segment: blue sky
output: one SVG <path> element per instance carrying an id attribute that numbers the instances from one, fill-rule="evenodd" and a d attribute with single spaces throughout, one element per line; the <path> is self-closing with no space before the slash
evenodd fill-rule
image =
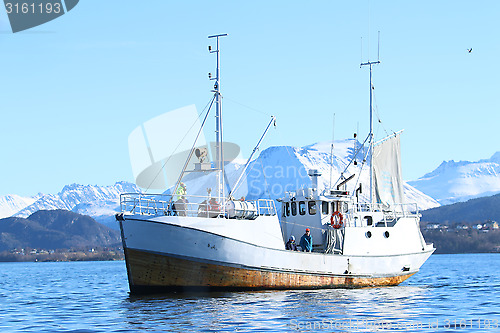
<path id="1" fill-rule="evenodd" d="M 331 139 L 335 112 L 335 139 L 350 138 L 357 127 L 363 139 L 368 131 L 368 69 L 359 67 L 360 61 L 377 59 L 377 31 L 381 31 L 380 64 L 374 68 L 375 102 L 384 128 L 388 131 L 406 130 L 402 137 L 403 175 L 406 180 L 413 180 L 436 168 L 443 160 L 476 160 L 488 158 L 499 149 L 500 101 L 497 59 L 500 52 L 500 2 L 494 1 L 311 1 L 183 1 L 84 0 L 60 18 L 24 32 L 12 34 L 4 11 L 0 13 L 1 112 L 0 135 L 2 158 L 0 165 L 0 194 L 32 195 L 39 192 L 56 193 L 67 183 L 109 185 L 121 180 L 133 181 L 127 146 L 128 135 L 139 124 L 167 111 L 195 103 L 200 112 L 211 97 L 212 83 L 206 73 L 214 71 L 215 57 L 207 52 L 208 35 L 222 33 L 230 35 L 221 40 L 222 86 L 224 109 L 225 139 L 240 144 L 245 156 L 249 155 L 272 114 L 278 117 L 278 128 L 269 133 L 263 146 L 278 145 L 302 146 Z M 375 126 L 379 138 L 385 136 L 382 126 Z"/>

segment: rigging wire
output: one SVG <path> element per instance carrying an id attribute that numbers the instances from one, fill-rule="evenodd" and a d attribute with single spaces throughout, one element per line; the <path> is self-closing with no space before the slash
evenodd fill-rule
<path id="1" fill-rule="evenodd" d="M 162 165 L 162 166 L 159 170 L 146 189 L 146 193 L 149 190 L 152 185 L 156 180 L 160 174 L 164 169 L 166 165 L 177 151 L 177 150 L 180 146 L 188 134 L 195 125 L 196 123 L 201 117 L 206 110 L 207 113 L 204 118 L 206 119 L 215 98 L 215 96 L 213 96 L 209 102 L 207 104 L 200 115 L 198 117 L 193 123 L 189 129 L 185 134 L 176 147 L 173 152 L 168 158 Z"/>
<path id="2" fill-rule="evenodd" d="M 352 163 L 353 163 L 354 159 L 351 159 L 347 165 L 344 170 L 341 174 L 339 178 L 335 183 L 335 184 L 339 183 L 339 182 L 344 176 L 344 174 Z M 364 148 L 366 143 L 370 137 L 370 134 L 368 134 L 368 135 L 364 141 L 363 144 L 361 144 L 359 148 L 355 151 L 354 156 L 356 156 L 362 148 Z"/>
<path id="3" fill-rule="evenodd" d="M 250 106 L 244 104 L 230 98 L 226 97 L 224 97 L 224 99 L 230 102 L 234 103 L 252 111 L 259 113 L 263 115 L 270 116 L 270 114 Z M 260 163 L 263 171 L 264 181 L 264 192 L 265 194 L 266 192 L 271 200 L 271 194 L 268 189 L 269 185 L 270 185 L 267 180 L 262 163 Z M 237 188 L 231 189 L 229 184 L 225 184 L 228 186 L 229 192 L 236 191 Z M 251 171 L 255 163 L 253 163 L 249 166 L 248 170 Z M 259 152 L 262 149 L 258 148 Z M 291 157 L 291 154 L 287 151 Z M 276 125 L 273 126 L 276 128 Z"/>
<path id="4" fill-rule="evenodd" d="M 267 116 L 271 116 L 271 114 L 265 113 L 265 112 L 255 108 L 249 106 L 236 101 L 227 97 L 224 98 L 231 102 L 232 102 L 248 109 L 259 113 Z"/>
<path id="5" fill-rule="evenodd" d="M 243 167 L 243 169 L 240 174 L 240 175 L 236 181 L 233 186 L 233 189 L 230 190 L 228 197 L 230 200 L 233 196 L 233 192 L 236 192 L 239 187 L 242 183 L 240 182 L 251 161 L 251 157 L 252 159 L 254 155 L 259 149 L 260 145 L 268 132 L 270 127 L 274 124 L 275 129 L 276 127 L 276 118 L 273 116 L 267 126 L 264 132 L 260 138 L 258 142 L 247 161 Z"/>
<path id="6" fill-rule="evenodd" d="M 332 137 L 331 149 L 330 156 L 330 175 L 329 188 L 333 187 L 332 186 L 333 168 L 333 153 L 334 147 L 335 129 L 335 116 L 336 114 L 334 112 L 333 118 Z"/>
<path id="7" fill-rule="evenodd" d="M 389 134 L 382 121 L 378 110 L 378 107 L 375 94 L 373 93 L 374 106 L 373 111 L 374 109 L 375 113 L 379 126 L 381 126 L 387 137 Z M 393 132 L 392 129 L 391 132 Z"/>
<path id="8" fill-rule="evenodd" d="M 225 172 L 224 157 L 224 150 L 223 145 L 224 147 L 223 132 L 222 111 L 224 110 L 223 105 L 223 103 L 224 99 L 222 95 L 219 90 L 220 101 L 219 99 L 220 104 L 219 109 L 220 115 L 219 113 L 220 121 L 220 144 L 220 153 L 221 165 L 220 163 L 221 171 L 221 175 L 224 179 L 226 176 Z M 231 191 L 230 186 L 228 182 L 223 181 L 222 196 L 223 199 L 225 196 L 224 191 L 227 187 Z"/>
<path id="9" fill-rule="evenodd" d="M 359 183 L 360 183 L 361 176 L 363 172 L 363 170 L 367 165 L 367 158 L 369 153 L 369 149 L 366 149 L 365 153 L 363 156 L 363 160 L 362 164 L 360 168 L 359 174 L 356 180 L 356 182 L 354 188 L 353 195 L 355 195 L 356 188 L 357 188 Z"/>
<path id="10" fill-rule="evenodd" d="M 204 127 L 204 126 L 209 114 L 209 110 L 210 110 L 213 104 L 213 100 L 211 104 L 210 102 L 210 105 L 198 132 L 196 137 L 190 150 L 190 152 L 188 156 L 181 172 L 174 188 L 169 204 L 171 203 L 178 188 L 180 184 L 184 174 L 194 152 L 197 141 Z"/>

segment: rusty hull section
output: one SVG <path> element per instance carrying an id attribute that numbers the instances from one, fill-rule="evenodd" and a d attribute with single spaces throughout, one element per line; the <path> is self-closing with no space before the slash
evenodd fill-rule
<path id="1" fill-rule="evenodd" d="M 414 274 L 414 272 L 404 275 L 385 277 L 367 277 L 351 275 L 325 275 L 277 271 L 265 269 L 242 268 L 205 263 L 139 251 L 130 249 L 126 249 L 127 268 L 129 277 L 129 284 L 131 293 L 136 294 L 184 290 L 250 290 L 273 289 L 307 289 L 330 288 L 352 288 L 382 286 L 393 286 L 399 284 Z"/>

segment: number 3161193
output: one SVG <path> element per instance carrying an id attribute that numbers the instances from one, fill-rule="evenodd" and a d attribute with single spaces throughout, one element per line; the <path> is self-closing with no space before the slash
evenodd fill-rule
<path id="1" fill-rule="evenodd" d="M 19 14 L 38 14 L 36 13 L 45 14 L 49 14 L 53 13 L 58 14 L 61 12 L 61 3 L 56 2 L 54 3 L 46 2 L 48 3 L 41 3 L 37 4 L 31 3 L 10 3 L 5 3 L 7 14 L 12 14 L 10 13 Z"/>

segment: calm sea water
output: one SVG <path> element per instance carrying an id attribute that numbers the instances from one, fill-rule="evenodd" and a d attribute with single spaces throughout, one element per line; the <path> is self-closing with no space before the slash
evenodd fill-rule
<path id="1" fill-rule="evenodd" d="M 382 288 L 293 291 L 237 292 L 196 294 L 176 294 L 142 297 L 129 296 L 124 262 L 11 263 L 0 263 L 0 332 L 126 332 L 149 331 L 153 332 L 172 331 L 252 331 L 256 332 L 279 331 L 314 331 L 349 332 L 355 331 L 444 332 L 500 332 L 500 254 L 469 254 L 465 255 L 433 255 L 417 274 L 399 286 Z"/>

